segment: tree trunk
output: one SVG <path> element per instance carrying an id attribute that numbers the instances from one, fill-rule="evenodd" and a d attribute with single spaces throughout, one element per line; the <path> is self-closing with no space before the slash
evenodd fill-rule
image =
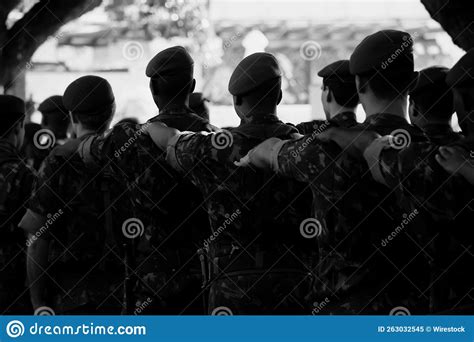
<path id="1" fill-rule="evenodd" d="M 0 87 L 3 87 L 3 92 L 18 95 L 24 98 L 25 89 L 24 77 L 26 72 L 30 69 L 31 65 L 30 61 L 37 48 L 58 31 L 63 25 L 100 5 L 103 0 L 42 0 L 36 3 L 23 17 L 13 24 L 11 28 L 7 29 L 6 24 L 7 15 L 22 1 L 18 0 L 1 0 L 0 7 Z"/>

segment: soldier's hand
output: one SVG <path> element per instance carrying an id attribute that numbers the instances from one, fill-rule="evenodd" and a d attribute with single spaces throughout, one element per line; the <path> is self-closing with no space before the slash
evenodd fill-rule
<path id="1" fill-rule="evenodd" d="M 447 172 L 452 173 L 456 173 L 465 167 L 468 163 L 468 152 L 458 147 L 440 147 L 439 152 L 435 157 L 437 161 Z"/>
<path id="2" fill-rule="evenodd" d="M 281 142 L 281 139 L 275 138 L 270 138 L 260 144 L 248 152 L 247 155 L 242 158 L 238 161 L 234 162 L 235 165 L 241 167 L 247 167 L 251 165 L 263 169 L 272 169 L 272 162 L 273 154 L 277 152 L 273 150 L 277 144 Z"/>

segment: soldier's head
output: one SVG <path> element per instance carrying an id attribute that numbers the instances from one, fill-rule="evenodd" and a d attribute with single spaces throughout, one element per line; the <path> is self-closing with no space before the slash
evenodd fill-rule
<path id="1" fill-rule="evenodd" d="M 56 95 L 48 98 L 41 103 L 38 108 L 42 115 L 42 126 L 52 131 L 57 139 L 65 139 L 67 136 L 67 132 L 70 125 L 70 117 L 67 110 L 64 106 L 62 96 Z"/>
<path id="2" fill-rule="evenodd" d="M 239 63 L 231 76 L 229 83 L 229 91 L 233 96 L 234 108 L 241 119 L 245 121 L 250 121 L 257 117 L 270 114 L 276 114 L 276 108 L 282 99 L 281 80 L 281 71 L 278 63 L 275 57 L 268 53 L 255 53 L 246 57 Z"/>
<path id="3" fill-rule="evenodd" d="M 355 112 L 359 101 L 359 99 L 355 82 L 355 77 L 350 73 L 349 60 L 341 60 L 330 64 L 318 72 L 318 76 L 322 77 L 323 79 L 321 99 L 326 118 L 329 119 L 341 112 L 346 111 L 350 111 Z"/>
<path id="4" fill-rule="evenodd" d="M 0 95 L 0 139 L 9 141 L 19 150 L 23 144 L 25 133 L 25 104 L 23 100 L 17 97 L 10 95 Z"/>
<path id="5" fill-rule="evenodd" d="M 377 112 L 385 112 L 391 107 L 397 107 L 404 108 L 404 114 L 406 114 L 407 101 L 409 91 L 417 77 L 414 71 L 413 40 L 410 34 L 405 32 L 392 30 L 383 30 L 369 36 L 364 39 L 355 49 L 350 58 L 350 68 L 351 72 L 356 78 L 356 83 L 361 103 L 368 116 Z"/>
<path id="6" fill-rule="evenodd" d="M 71 117 L 73 131 L 78 138 L 87 133 L 101 133 L 108 128 L 115 112 L 115 98 L 111 87 L 107 80 L 97 76 L 90 75 L 79 78 L 71 83 L 66 89 L 63 96 L 63 102 L 64 106 L 68 111 Z"/>
<path id="7" fill-rule="evenodd" d="M 208 99 L 204 97 L 202 93 L 196 92 L 197 93 L 192 93 L 189 100 L 189 106 L 193 112 L 200 116 L 202 118 L 209 121 L 209 108 L 207 104 L 209 101 Z"/>
<path id="8" fill-rule="evenodd" d="M 461 128 L 466 135 L 474 136 L 474 49 L 471 49 L 455 64 L 448 74 L 446 81 L 453 91 L 455 108 Z"/>
<path id="9" fill-rule="evenodd" d="M 189 106 L 189 95 L 194 91 L 196 82 L 193 77 L 194 67 L 194 61 L 186 49 L 180 46 L 176 46 L 164 50 L 158 53 L 148 64 L 146 70 L 146 74 L 150 79 L 150 87 L 154 101 L 160 110 L 170 106 Z"/>
<path id="10" fill-rule="evenodd" d="M 453 94 L 446 82 L 446 77 L 450 69 L 443 67 L 436 66 L 421 70 L 418 74 L 416 85 L 410 92 L 410 102 L 409 111 L 411 123 L 423 129 L 423 128 L 432 123 L 450 124 L 454 111 Z"/>

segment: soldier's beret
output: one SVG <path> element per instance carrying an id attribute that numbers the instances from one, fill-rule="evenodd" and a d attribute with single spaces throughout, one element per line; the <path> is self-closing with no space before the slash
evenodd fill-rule
<path id="1" fill-rule="evenodd" d="M 340 60 L 326 66 L 318 72 L 318 76 L 322 77 L 325 82 L 351 83 L 355 83 L 355 77 L 351 74 L 350 69 L 350 64 L 349 60 Z"/>
<path id="2" fill-rule="evenodd" d="M 97 76 L 83 76 L 72 82 L 66 89 L 63 96 L 63 104 L 66 109 L 76 114 L 88 114 L 92 115 L 97 114 L 101 114 L 103 110 L 115 103 L 114 95 L 111 87 L 107 80 Z"/>
<path id="3" fill-rule="evenodd" d="M 189 100 L 189 106 L 192 108 L 200 106 L 205 102 L 208 102 L 209 100 L 203 96 L 203 94 L 199 92 L 197 92 L 191 94 Z"/>
<path id="4" fill-rule="evenodd" d="M 449 69 L 445 67 L 439 66 L 433 66 L 419 71 L 415 87 L 411 90 L 410 95 L 415 95 L 420 93 L 420 92 L 433 90 L 434 89 L 444 90 L 444 89 L 448 90 L 448 86 L 446 83 L 446 79 Z"/>
<path id="5" fill-rule="evenodd" d="M 237 66 L 230 78 L 228 89 L 232 95 L 237 96 L 246 94 L 257 88 L 268 81 L 272 80 L 279 81 L 282 74 L 278 62 L 274 56 L 268 53 L 254 53 L 243 59 Z"/>
<path id="6" fill-rule="evenodd" d="M 386 70 L 398 72 L 414 72 L 413 43 L 413 39 L 409 33 L 395 30 L 382 30 L 366 37 L 355 49 L 350 58 L 350 69 L 352 74 L 357 75 Z"/>
<path id="7" fill-rule="evenodd" d="M 12 115 L 12 114 L 20 116 L 25 114 L 25 102 L 21 99 L 15 96 L 9 95 L 0 95 L 0 115 Z"/>
<path id="8" fill-rule="evenodd" d="M 146 76 L 151 78 L 172 76 L 186 74 L 192 77 L 194 69 L 194 62 L 192 58 L 185 48 L 180 46 L 176 46 L 164 50 L 160 52 L 151 59 L 146 68 Z"/>
<path id="9" fill-rule="evenodd" d="M 68 112 L 66 108 L 64 107 L 63 102 L 63 97 L 59 95 L 55 95 L 46 99 L 39 105 L 38 109 L 41 113 L 45 114 L 59 112 L 63 113 L 67 113 Z"/>
<path id="10" fill-rule="evenodd" d="M 459 87 L 469 85 L 474 85 L 474 49 L 471 49 L 455 64 L 449 72 L 446 79 L 447 84 L 451 87 Z"/>

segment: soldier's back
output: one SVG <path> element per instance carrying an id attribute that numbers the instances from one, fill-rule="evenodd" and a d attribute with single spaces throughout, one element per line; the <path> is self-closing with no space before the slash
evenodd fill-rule
<path id="1" fill-rule="evenodd" d="M 235 314 L 309 313 L 303 298 L 310 292 L 308 276 L 317 251 L 317 245 L 314 239 L 307 239 L 301 235 L 299 228 L 301 223 L 310 216 L 310 206 L 311 196 L 303 184 L 276 176 L 259 170 L 236 167 L 233 163 L 241 158 L 252 148 L 267 138 L 274 136 L 287 139 L 296 131 L 293 127 L 269 121 L 258 124 L 245 124 L 231 130 L 208 135 L 200 134 L 183 138 L 175 147 L 174 153 L 178 164 L 184 173 L 189 175 L 194 183 L 202 192 L 211 223 L 212 233 L 206 240 L 203 247 L 209 249 L 211 281 L 209 303 L 209 312 L 215 315 L 221 306 Z"/>
<path id="2" fill-rule="evenodd" d="M 136 273 L 134 292 L 136 309 L 145 303 L 145 307 L 139 311 L 144 314 L 203 314 L 201 292 L 201 268 L 199 258 L 196 253 L 202 241 L 210 232 L 208 217 L 202 206 L 202 196 L 196 188 L 166 163 L 165 152 L 158 148 L 144 131 L 146 125 L 127 124 L 117 125 L 105 138 L 106 144 L 92 145 L 100 149 L 95 155 L 109 156 L 115 160 L 109 164 L 111 173 L 123 181 L 121 186 L 131 201 L 131 213 L 128 219 L 139 223 L 142 233 L 134 242 Z M 191 113 L 180 110 L 174 113 L 160 114 L 151 120 L 164 122 L 171 127 L 188 130 L 209 131 L 211 127 L 208 122 Z"/>
<path id="3" fill-rule="evenodd" d="M 104 199 L 108 196 L 118 198 L 119 194 L 112 194 L 113 190 L 107 190 L 109 194 L 104 193 L 105 185 L 111 181 L 102 175 L 91 172 L 84 167 L 79 156 L 75 153 L 82 139 L 75 139 L 53 149 L 40 168 L 34 194 L 30 201 L 29 209 L 49 220 L 36 235 L 51 241 L 48 258 L 51 265 L 49 271 L 54 282 L 48 283 L 49 295 L 56 311 L 63 314 L 88 314 L 97 313 L 120 314 L 121 304 L 114 299 L 121 297 L 119 284 L 122 277 L 122 262 L 117 251 L 118 247 L 107 228 L 106 217 L 119 217 L 121 213 L 116 211 L 112 204 L 108 209 Z M 107 189 L 118 189 L 111 184 L 107 184 Z"/>
<path id="4" fill-rule="evenodd" d="M 29 301 L 26 294 L 25 283 L 26 270 L 25 269 L 25 248 L 26 238 L 23 233 L 17 226 L 21 218 L 25 211 L 27 200 L 31 194 L 32 186 L 34 179 L 34 171 L 23 162 L 15 148 L 10 144 L 4 141 L 0 140 L 0 233 L 1 237 L 0 242 L 0 314 L 23 314 L 27 313 L 30 307 Z"/>

